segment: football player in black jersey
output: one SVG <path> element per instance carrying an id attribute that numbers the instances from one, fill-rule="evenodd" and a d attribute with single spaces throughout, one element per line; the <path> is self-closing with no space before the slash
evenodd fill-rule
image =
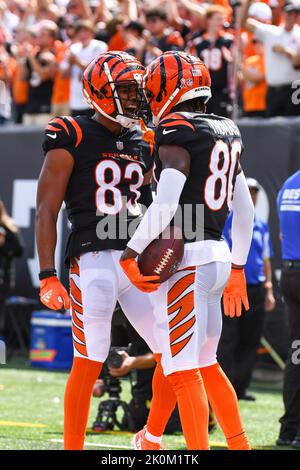
<path id="1" fill-rule="evenodd" d="M 156 289 L 160 286 L 151 282 L 159 277 L 144 277 L 133 267 L 133 276 L 139 289 L 131 284 L 119 266 L 119 258 L 129 239 L 129 228 L 133 232 L 140 215 L 140 201 L 148 207 L 152 196 L 150 185 L 153 163 L 153 133 L 139 121 L 139 111 L 143 103 L 141 83 L 145 68 L 133 57 L 123 52 L 108 52 L 99 56 L 90 63 L 83 75 L 83 89 L 86 100 L 95 110 L 95 116 L 57 117 L 51 120 L 46 128 L 43 148 L 46 156 L 38 184 L 36 233 L 40 265 L 40 296 L 43 303 L 54 310 L 71 307 L 74 354 L 74 359 L 65 394 L 64 440 L 66 449 L 82 449 L 92 389 L 108 353 L 110 342 L 111 320 L 117 299 L 128 318 L 138 332 L 147 342 L 153 353 L 158 352 L 154 336 L 154 321 L 152 305 L 147 293 Z M 72 227 L 65 258 L 70 267 L 70 297 L 56 276 L 54 256 L 56 243 L 56 220 L 63 201 Z"/>
<path id="2" fill-rule="evenodd" d="M 146 429 L 139 432 L 135 437 L 136 448 L 145 449 L 149 442 L 159 442 L 170 413 L 177 399 L 184 433 L 188 449 L 209 449 L 207 429 L 208 415 L 207 397 L 210 402 L 226 438 L 229 449 L 250 449 L 239 412 L 237 398 L 233 388 L 217 362 L 216 353 L 221 331 L 222 318 L 220 301 L 223 292 L 225 314 L 232 317 L 241 315 L 241 303 L 249 309 L 243 265 L 246 261 L 251 241 L 254 209 L 240 162 L 242 143 L 240 133 L 236 125 L 229 119 L 205 113 L 205 104 L 211 96 L 209 71 L 200 59 L 181 52 L 166 52 L 147 67 L 144 79 L 144 87 L 156 127 L 156 165 L 157 193 L 154 202 L 150 205 L 121 258 L 120 262 L 126 274 L 137 256 L 171 223 L 181 226 L 185 244 L 184 257 L 178 271 L 155 292 L 151 295 L 156 305 L 155 314 L 161 318 L 159 342 L 162 348 L 161 362 L 164 373 L 168 377 L 169 389 L 164 379 L 161 367 L 156 368 L 152 403 Z M 234 221 L 232 231 L 233 245 L 231 254 L 222 234 L 227 215 L 232 208 Z M 155 221 L 161 221 L 154 226 L 149 223 Z"/>

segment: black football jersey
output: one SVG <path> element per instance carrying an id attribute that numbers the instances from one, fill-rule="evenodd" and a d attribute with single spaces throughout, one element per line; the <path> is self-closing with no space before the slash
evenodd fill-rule
<path id="1" fill-rule="evenodd" d="M 217 38 L 215 42 L 212 42 L 208 39 L 206 34 L 196 38 L 191 41 L 190 48 L 191 52 L 202 60 L 209 70 L 211 77 L 211 86 L 213 94 L 221 90 L 225 90 L 229 88 L 230 73 L 230 69 L 232 62 L 232 56 L 230 50 L 233 44 L 234 37 L 229 33 L 225 33 Z"/>
<path id="2" fill-rule="evenodd" d="M 155 178 L 158 182 L 162 168 L 162 164 L 159 158 L 159 147 L 165 145 L 175 145 L 183 148 L 189 152 L 191 158 L 189 174 L 180 197 L 179 208 L 173 223 L 182 227 L 185 243 L 206 239 L 221 240 L 224 226 L 231 206 L 236 175 L 239 170 L 239 162 L 242 150 L 242 143 L 240 133 L 236 125 L 230 119 L 210 114 L 181 112 L 168 115 L 159 124 L 156 131 L 155 143 L 156 147 L 155 168 Z"/>
<path id="3" fill-rule="evenodd" d="M 142 215 L 139 204 L 145 174 L 153 167 L 154 151 L 154 138 L 153 131 L 139 125 L 131 129 L 125 129 L 121 135 L 115 136 L 105 127 L 90 117 L 84 116 L 73 117 L 58 117 L 51 120 L 46 128 L 43 146 L 44 154 L 53 149 L 66 149 L 72 156 L 74 160 L 74 165 L 65 196 L 65 201 L 68 218 L 71 224 L 71 233 L 67 247 L 66 259 L 73 256 L 78 256 L 82 253 L 110 249 L 124 250 L 129 239 L 128 228 L 131 222 L 139 220 Z"/>

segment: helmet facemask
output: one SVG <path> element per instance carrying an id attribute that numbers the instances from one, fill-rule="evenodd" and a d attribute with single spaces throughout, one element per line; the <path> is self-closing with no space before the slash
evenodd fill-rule
<path id="1" fill-rule="evenodd" d="M 142 73 L 133 73 L 133 78 L 115 81 L 113 79 L 108 64 L 104 62 L 104 70 L 108 80 L 106 84 L 99 90 L 95 89 L 92 84 L 88 81 L 92 94 L 94 95 L 100 100 L 104 98 L 114 101 L 114 112 L 111 114 L 106 113 L 96 102 L 88 97 L 86 92 L 85 97 L 90 105 L 107 118 L 122 125 L 121 127 L 130 128 L 136 125 L 142 116 L 146 104 L 143 90 L 141 85 L 142 81 Z"/>

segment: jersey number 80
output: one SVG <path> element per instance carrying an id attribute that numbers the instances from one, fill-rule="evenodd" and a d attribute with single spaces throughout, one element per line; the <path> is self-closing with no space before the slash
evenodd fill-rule
<path id="1" fill-rule="evenodd" d="M 241 142 L 237 140 L 233 141 L 231 145 L 222 140 L 217 140 L 213 148 L 210 157 L 209 167 L 211 174 L 207 179 L 204 188 L 204 199 L 206 204 L 211 210 L 216 211 L 221 210 L 226 199 L 228 208 L 231 209 L 233 190 L 233 180 L 237 163 L 241 153 Z M 217 183 L 220 188 L 219 194 L 217 196 Z M 223 159 L 223 164 L 220 166 Z"/>

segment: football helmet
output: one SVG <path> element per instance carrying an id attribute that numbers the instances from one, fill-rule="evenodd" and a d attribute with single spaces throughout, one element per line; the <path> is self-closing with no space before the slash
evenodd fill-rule
<path id="1" fill-rule="evenodd" d="M 146 98 L 150 106 L 153 117 L 154 124 L 158 125 L 159 120 L 164 116 L 169 113 L 174 106 L 182 102 L 196 98 L 201 97 L 205 103 L 211 98 L 211 80 L 209 72 L 204 63 L 198 58 L 184 52 L 176 51 L 168 51 L 159 56 L 146 67 L 146 72 L 143 79 L 143 86 Z"/>
<path id="2" fill-rule="evenodd" d="M 142 88 L 142 80 L 145 70 L 141 63 L 136 58 L 125 52 L 119 51 L 114 51 L 101 54 L 91 61 L 83 73 L 83 92 L 85 100 L 88 105 L 104 116 L 114 121 L 119 123 L 124 127 L 129 128 L 136 124 L 140 117 L 140 112 L 145 104 L 145 99 Z M 137 100 L 137 105 L 136 110 L 132 111 L 132 108 L 126 111 L 122 106 L 122 101 L 118 92 L 118 86 L 128 86 L 128 94 L 131 86 L 136 84 Z"/>

